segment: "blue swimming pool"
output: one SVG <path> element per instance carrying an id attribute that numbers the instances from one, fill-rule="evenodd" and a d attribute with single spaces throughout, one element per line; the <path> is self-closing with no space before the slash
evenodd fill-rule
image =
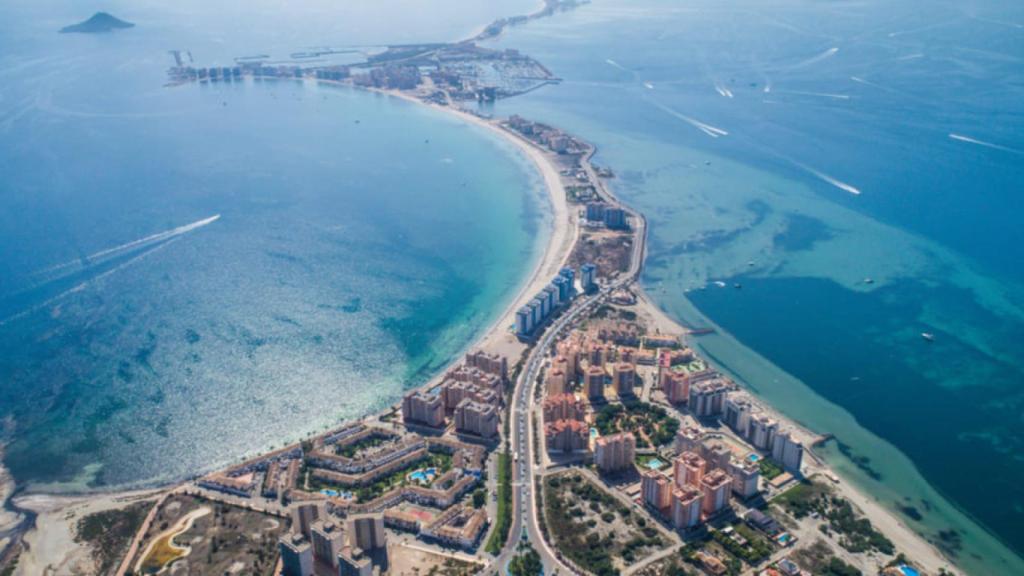
<path id="1" fill-rule="evenodd" d="M 906 576 L 919 576 L 919 572 L 911 566 L 905 565 L 901 565 L 897 568 Z"/>
<path id="2" fill-rule="evenodd" d="M 425 483 L 431 481 L 436 475 L 436 468 L 426 468 L 428 469 L 418 470 L 410 474 L 409 478 L 414 481 L 422 482 Z"/>
<path id="3" fill-rule="evenodd" d="M 747 459 L 751 462 L 757 462 L 762 458 L 757 454 L 751 453 L 753 454 L 748 455 Z"/>
<path id="4" fill-rule="evenodd" d="M 655 458 L 648 461 L 646 465 L 648 469 L 656 470 L 660 470 L 666 464 L 659 459 Z"/>

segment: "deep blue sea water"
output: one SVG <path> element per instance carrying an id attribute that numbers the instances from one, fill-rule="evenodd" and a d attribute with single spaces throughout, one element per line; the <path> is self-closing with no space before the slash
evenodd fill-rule
<path id="1" fill-rule="evenodd" d="M 531 268 L 546 237 L 545 192 L 527 159 L 491 134 L 426 108 L 368 93 L 296 82 L 259 82 L 163 87 L 171 49 L 188 49 L 202 64 L 228 64 L 234 56 L 299 51 L 312 46 L 450 40 L 465 37 L 496 16 L 528 12 L 536 3 L 510 0 L 467 8 L 457 1 L 423 4 L 399 0 L 375 4 L 315 2 L 291 9 L 276 2 L 213 3 L 61 2 L 6 3 L 0 10 L 0 366 L 0 411 L 7 448 L 5 463 L 19 480 L 38 487 L 56 482 L 69 489 L 161 481 L 197 473 L 394 402 L 404 389 L 435 374 L 497 316 Z M 55 30 L 86 17 L 102 8 L 138 26 L 107 35 L 61 35 Z"/>
<path id="2" fill-rule="evenodd" d="M 511 31 L 494 44 L 536 55 L 565 82 L 497 105 L 498 114 L 518 113 L 564 127 L 599 145 L 598 162 L 616 169 L 615 191 L 650 218 L 650 251 L 643 282 L 648 292 L 669 312 L 689 325 L 717 324 L 721 334 L 696 339 L 695 344 L 768 401 L 811 428 L 838 436 L 823 453 L 839 470 L 957 558 L 958 564 L 976 574 L 1024 574 L 1024 344 L 1024 228 L 1020 224 L 1024 159 L 1024 5 L 991 1 L 966 2 L 711 2 L 597 0 L 588 6 Z M 935 333 L 933 345 L 919 335 Z"/>

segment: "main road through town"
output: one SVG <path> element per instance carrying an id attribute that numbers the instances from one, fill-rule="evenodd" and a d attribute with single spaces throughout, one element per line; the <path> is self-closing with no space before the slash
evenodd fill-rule
<path id="1" fill-rule="evenodd" d="M 537 382 L 544 361 L 556 339 L 617 289 L 625 287 L 637 278 L 643 260 L 647 221 L 640 215 L 632 212 L 636 235 L 629 270 L 595 294 L 582 296 L 571 305 L 565 313 L 544 330 L 531 350 L 516 382 L 509 412 L 511 417 L 509 442 L 512 455 L 513 502 L 510 541 L 496 560 L 499 573 L 506 573 L 508 564 L 522 540 L 527 540 L 540 555 L 545 575 L 560 574 L 573 574 L 577 572 L 560 560 L 548 544 L 541 531 L 535 491 L 537 462 L 542 462 L 542 455 L 535 455 L 535 442 L 531 416 L 534 412 Z"/>

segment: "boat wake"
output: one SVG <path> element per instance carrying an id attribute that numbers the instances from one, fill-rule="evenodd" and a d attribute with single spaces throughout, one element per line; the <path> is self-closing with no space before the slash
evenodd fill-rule
<path id="1" fill-rule="evenodd" d="M 180 239 L 186 234 L 213 223 L 220 218 L 219 214 L 195 222 L 83 256 L 79 259 L 55 265 L 31 274 L 36 280 L 34 284 L 23 290 L 0 298 L 0 326 L 52 305 L 72 294 L 82 291 L 91 284 L 127 267 Z"/>
<path id="2" fill-rule="evenodd" d="M 732 98 L 734 97 L 733 92 L 720 83 L 715 82 L 714 86 L 715 90 L 723 97 Z"/>
<path id="3" fill-rule="evenodd" d="M 102 250 L 77 260 L 70 261 L 52 266 L 32 273 L 31 276 L 40 276 L 75 267 L 85 267 L 106 257 L 114 256 L 123 252 L 178 236 L 206 226 L 218 220 L 221 215 L 217 214 L 189 224 L 184 225 L 165 231 L 157 233 L 110 248 Z"/>
<path id="4" fill-rule="evenodd" d="M 1024 155 L 1024 151 L 1019 150 L 1001 145 L 976 139 L 971 137 L 954 133 L 950 133 L 948 138 L 955 140 L 973 144 L 1018 155 Z"/>
<path id="5" fill-rule="evenodd" d="M 780 90 L 776 93 L 824 98 L 843 100 L 849 100 L 851 97 L 845 94 L 827 93 L 804 91 Z"/>
<path id="6" fill-rule="evenodd" d="M 7 317 L 0 319 L 0 327 L 18 319 L 58 303 L 62 299 L 73 294 L 83 291 L 93 283 L 101 280 L 135 263 L 177 241 L 181 237 L 173 237 L 153 246 L 145 248 L 130 258 L 97 274 L 91 276 L 73 286 L 43 300 Z"/>
<path id="7" fill-rule="evenodd" d="M 620 70 L 628 72 L 632 72 L 629 69 L 621 65 L 615 61 L 611 59 L 606 59 L 605 62 L 611 66 Z"/>
<path id="8" fill-rule="evenodd" d="M 819 54 L 798 63 L 790 67 L 790 69 L 797 69 L 807 67 L 827 59 L 835 55 L 839 51 L 839 47 L 832 47 Z"/>
<path id="9" fill-rule="evenodd" d="M 687 123 L 713 138 L 718 138 L 729 134 L 726 130 L 715 127 L 683 114 L 667 106 L 656 102 L 652 102 L 653 105 L 670 115 Z"/>
<path id="10" fill-rule="evenodd" d="M 839 189 L 854 195 L 861 195 L 861 190 L 849 184 L 835 178 L 823 172 L 798 161 L 787 158 L 791 163 L 827 183 Z"/>

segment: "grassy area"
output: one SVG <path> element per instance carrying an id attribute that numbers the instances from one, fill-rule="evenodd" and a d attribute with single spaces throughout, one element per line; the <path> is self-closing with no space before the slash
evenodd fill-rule
<path id="1" fill-rule="evenodd" d="M 497 467 L 498 496 L 497 505 L 497 510 L 494 528 L 486 544 L 486 550 L 492 554 L 498 554 L 507 540 L 512 520 L 511 516 L 512 500 L 511 456 L 507 449 L 503 452 L 498 454 Z"/>
<path id="2" fill-rule="evenodd" d="M 781 506 L 797 519 L 805 517 L 812 512 L 819 510 L 822 500 L 827 497 L 828 491 L 823 485 L 805 481 L 794 486 L 776 498 L 773 502 Z"/>
<path id="3" fill-rule="evenodd" d="M 117 566 L 152 506 L 153 502 L 139 502 L 121 509 L 98 512 L 84 517 L 77 522 L 75 538 L 76 542 L 85 543 L 91 547 L 93 557 L 97 565 L 97 573 L 105 574 L 111 571 Z"/>
<path id="4" fill-rule="evenodd" d="M 637 446 L 641 448 L 649 447 L 652 443 L 655 447 L 666 445 L 673 441 L 679 426 L 679 421 L 668 414 L 663 407 L 633 400 L 619 404 L 608 404 L 599 411 L 595 419 L 595 426 L 602 435 L 613 434 L 622 431 L 634 432 L 637 436 Z M 650 438 L 650 444 L 643 438 Z"/>
<path id="5" fill-rule="evenodd" d="M 754 538 L 749 538 L 737 529 L 737 533 L 748 541 L 744 545 L 720 531 L 714 531 L 712 534 L 713 539 L 732 556 L 742 560 L 751 565 L 756 565 L 770 557 L 774 550 L 768 542 L 757 536 L 751 533 L 750 534 Z"/>
<path id="6" fill-rule="evenodd" d="M 784 471 L 782 467 L 772 459 L 766 458 L 761 458 L 758 463 L 760 474 L 766 480 L 771 480 L 781 475 Z"/>

